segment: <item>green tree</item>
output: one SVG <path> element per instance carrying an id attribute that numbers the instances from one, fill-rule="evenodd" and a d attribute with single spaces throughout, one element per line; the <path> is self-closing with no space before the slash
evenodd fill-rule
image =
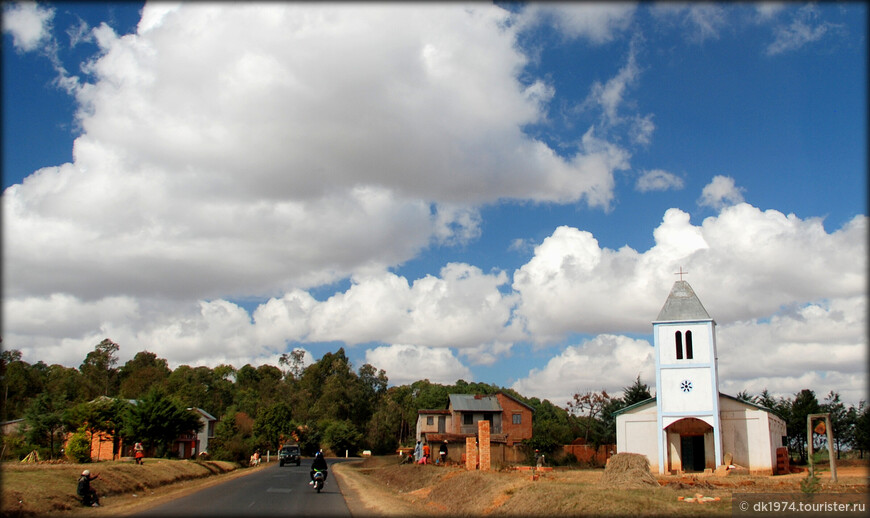
<path id="1" fill-rule="evenodd" d="M 70 402 L 77 402 L 84 401 L 86 396 L 82 374 L 77 369 L 56 364 L 53 364 L 43 371 L 45 378 L 45 391 L 58 396 L 61 399 Z"/>
<path id="2" fill-rule="evenodd" d="M 791 411 L 786 421 L 789 445 L 792 450 L 798 452 L 802 463 L 807 463 L 807 416 L 822 412 L 813 390 L 805 389 L 795 395 L 794 399 L 791 403 Z"/>
<path id="3" fill-rule="evenodd" d="M 283 373 L 286 379 L 295 381 L 300 379 L 304 370 L 304 360 L 305 350 L 296 348 L 289 353 L 282 354 L 279 359 L 279 365 L 287 366 L 287 370 Z"/>
<path id="4" fill-rule="evenodd" d="M 864 452 L 870 451 L 870 405 L 868 405 L 862 400 L 855 411 L 855 422 L 853 436 L 853 447 L 859 450 L 862 460 Z"/>
<path id="5" fill-rule="evenodd" d="M 29 365 L 21 361 L 22 357 L 21 350 L 0 350 L 0 379 L 2 379 L 3 403 L 0 409 L 0 418 L 4 421 L 24 415 L 23 395 L 36 393 L 27 391 L 27 373 Z"/>
<path id="6" fill-rule="evenodd" d="M 368 423 L 366 436 L 369 447 L 375 455 L 392 454 L 400 444 L 403 431 L 403 409 L 398 400 L 390 396 L 400 392 L 393 387 L 378 401 L 376 409 Z"/>
<path id="7" fill-rule="evenodd" d="M 285 402 L 277 402 L 260 412 L 254 424 L 253 432 L 260 446 L 274 451 L 280 448 L 281 444 L 285 443 L 297 425 L 292 419 L 292 410 L 289 404 Z"/>
<path id="8" fill-rule="evenodd" d="M 92 399 L 100 395 L 113 396 L 117 393 L 117 384 L 118 370 L 116 366 L 118 362 L 117 354 L 119 350 L 119 345 L 107 338 L 96 345 L 93 352 L 88 353 L 79 369 L 83 376 L 88 393 L 84 399 Z"/>
<path id="9" fill-rule="evenodd" d="M 243 462 L 247 460 L 255 447 L 253 436 L 253 421 L 246 413 L 237 411 L 236 407 L 231 406 L 216 425 L 215 436 L 210 442 L 210 454 L 213 459 L 237 462 Z"/>
<path id="10" fill-rule="evenodd" d="M 563 445 L 568 444 L 575 438 L 575 434 L 572 430 L 572 419 L 568 412 L 564 409 L 552 404 L 549 400 L 540 401 L 536 398 L 531 398 L 526 402 L 534 409 L 533 430 L 533 438 L 523 442 L 527 445 L 529 458 L 533 459 L 534 450 L 537 449 L 545 453 L 550 454 Z"/>
<path id="11" fill-rule="evenodd" d="M 638 375 L 633 385 L 623 388 L 623 394 L 622 401 L 626 407 L 652 398 L 650 391 L 650 387 L 646 384 L 641 382 L 640 376 Z"/>
<path id="12" fill-rule="evenodd" d="M 140 351 L 121 367 L 118 374 L 121 398 L 135 399 L 145 394 L 151 387 L 163 385 L 171 373 L 166 359 L 158 358 L 156 354 L 146 351 Z"/>
<path id="13" fill-rule="evenodd" d="M 236 370 L 232 366 L 220 365 L 212 369 L 204 366 L 192 367 L 185 365 L 181 365 L 171 372 L 165 383 L 168 392 L 178 397 L 181 402 L 187 406 L 201 408 L 213 415 L 220 416 L 224 414 L 236 398 L 236 386 L 231 379 L 235 377 Z"/>
<path id="14" fill-rule="evenodd" d="M 64 427 L 64 401 L 47 393 L 43 393 L 36 397 L 28 407 L 25 413 L 28 440 L 35 444 L 48 448 L 50 458 L 54 460 L 56 447 L 59 448 L 62 443 L 62 438 Z"/>
<path id="15" fill-rule="evenodd" d="M 348 420 L 327 420 L 320 423 L 320 427 L 323 431 L 322 439 L 327 447 L 339 456 L 347 451 L 350 454 L 355 455 L 363 438 L 361 433 L 356 428 L 353 423 Z"/>
<path id="16" fill-rule="evenodd" d="M 839 393 L 832 391 L 825 397 L 824 403 L 820 405 L 822 413 L 829 413 L 834 441 L 835 445 L 829 445 L 829 450 L 835 446 L 837 459 L 840 459 L 840 454 L 841 446 L 847 438 L 847 430 L 849 425 L 847 411 L 844 404 L 841 402 Z"/>
<path id="17" fill-rule="evenodd" d="M 155 387 L 136 403 L 130 407 L 124 423 L 123 434 L 126 439 L 134 442 L 141 441 L 144 445 L 156 447 L 157 455 L 163 457 L 168 456 L 171 447 L 174 440 L 184 433 L 201 430 L 202 424 L 198 417 L 176 400 L 164 394 L 162 389 Z"/>

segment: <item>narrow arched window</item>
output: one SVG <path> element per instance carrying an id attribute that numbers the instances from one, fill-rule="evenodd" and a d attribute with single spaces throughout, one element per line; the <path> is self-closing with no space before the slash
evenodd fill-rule
<path id="1" fill-rule="evenodd" d="M 680 360 L 683 359 L 682 333 L 678 330 L 675 334 L 676 350 L 676 359 Z"/>
<path id="2" fill-rule="evenodd" d="M 687 330 L 686 335 L 686 359 L 693 359 L 693 351 L 692 332 Z"/>

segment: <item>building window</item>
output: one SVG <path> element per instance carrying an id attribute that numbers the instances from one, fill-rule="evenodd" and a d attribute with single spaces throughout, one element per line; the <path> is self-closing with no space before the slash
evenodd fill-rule
<path id="1" fill-rule="evenodd" d="M 683 359 L 682 333 L 678 330 L 675 334 L 676 350 L 676 359 L 679 360 Z"/>
<path id="2" fill-rule="evenodd" d="M 431 416 L 427 416 L 427 425 L 433 425 L 434 423 L 434 418 Z"/>
<path id="3" fill-rule="evenodd" d="M 686 335 L 686 359 L 693 359 L 693 351 L 692 332 L 687 330 Z"/>
<path id="4" fill-rule="evenodd" d="M 466 425 L 472 425 L 473 423 L 473 414 L 469 413 L 465 413 L 464 415 L 463 413 L 463 424 Z"/>
<path id="5" fill-rule="evenodd" d="M 513 414 L 512 417 L 512 424 L 517 425 L 523 424 L 522 423 L 522 421 L 521 414 Z"/>

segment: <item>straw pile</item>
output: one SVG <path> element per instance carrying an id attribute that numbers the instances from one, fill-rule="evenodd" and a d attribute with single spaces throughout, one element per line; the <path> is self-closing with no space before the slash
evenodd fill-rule
<path id="1" fill-rule="evenodd" d="M 642 488 L 654 486 L 657 487 L 659 484 L 651 472 L 648 459 L 644 455 L 632 453 L 619 453 L 614 455 L 609 459 L 603 475 L 599 483 L 608 487 L 625 488 Z"/>

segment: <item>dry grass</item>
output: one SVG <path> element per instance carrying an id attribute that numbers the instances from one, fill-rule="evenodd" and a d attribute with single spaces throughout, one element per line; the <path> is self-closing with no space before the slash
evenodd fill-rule
<path id="1" fill-rule="evenodd" d="M 2 492 L 0 496 L 0 510 L 3 516 L 39 516 L 83 508 L 76 495 L 77 480 L 83 469 L 88 469 L 101 477 L 91 483 L 104 502 L 106 498 L 122 495 L 142 495 L 153 494 L 154 490 L 171 484 L 208 477 L 232 471 L 239 467 L 233 463 L 216 461 L 198 462 L 190 461 L 147 459 L 143 465 L 136 465 L 131 462 L 104 462 L 88 464 L 24 464 L 8 462 L 2 464 Z"/>
<path id="2" fill-rule="evenodd" d="M 660 485 L 650 471 L 649 461 L 646 456 L 634 453 L 618 453 L 609 459 L 600 483 L 609 488 L 619 488 L 623 489 L 634 488 L 656 487 Z"/>
<path id="3" fill-rule="evenodd" d="M 736 476 L 654 476 L 646 469 L 646 475 L 628 475 L 639 468 L 633 460 L 623 463 L 619 460 L 608 476 L 605 470 L 565 470 L 541 473 L 536 477 L 528 471 L 479 472 L 449 467 L 399 465 L 391 458 L 370 458 L 361 463 L 335 466 L 343 489 L 347 488 L 348 500 L 359 501 L 351 509 L 354 516 L 402 515 L 407 516 L 624 516 L 629 515 L 730 516 L 732 493 L 740 492 L 800 493 L 800 481 L 806 476 L 802 474 L 772 477 L 742 475 Z M 857 467 L 838 470 L 840 482 L 833 484 L 826 479 L 830 474 L 822 473 L 824 492 L 868 492 L 868 472 L 866 462 Z M 698 493 L 711 497 L 719 497 L 719 501 L 700 504 L 681 501 L 677 497 L 692 498 Z M 637 483 L 637 477 L 656 483 L 641 482 L 636 488 L 623 487 Z M 615 486 L 604 482 L 611 475 L 619 483 Z"/>

